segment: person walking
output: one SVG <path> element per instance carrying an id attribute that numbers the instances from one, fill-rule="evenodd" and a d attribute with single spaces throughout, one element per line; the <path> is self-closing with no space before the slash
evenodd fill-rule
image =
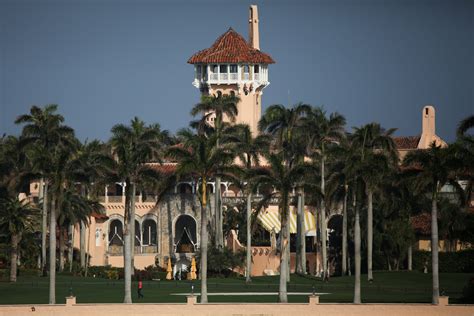
<path id="1" fill-rule="evenodd" d="M 138 298 L 141 299 L 139 298 L 144 298 L 144 295 L 142 293 L 143 284 L 141 278 L 138 281 Z"/>

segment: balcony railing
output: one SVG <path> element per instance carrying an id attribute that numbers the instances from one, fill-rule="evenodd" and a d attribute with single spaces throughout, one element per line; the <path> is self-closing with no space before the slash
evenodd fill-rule
<path id="1" fill-rule="evenodd" d="M 238 74 L 236 73 L 230 73 L 230 80 L 233 81 L 237 81 L 238 79 Z"/>
<path id="2" fill-rule="evenodd" d="M 254 73 L 254 79 L 255 81 L 259 81 L 260 75 L 259 73 Z"/>
<path id="3" fill-rule="evenodd" d="M 244 73 L 243 76 L 243 80 L 250 80 L 250 74 L 248 73 Z"/>
<path id="4" fill-rule="evenodd" d="M 210 76 L 210 80 L 213 81 L 217 81 L 218 79 L 218 73 L 211 73 Z"/>
<path id="5" fill-rule="evenodd" d="M 108 196 L 108 202 L 111 203 L 121 203 L 123 199 L 123 197 L 121 196 Z"/>
<path id="6" fill-rule="evenodd" d="M 228 74 L 226 73 L 221 73 L 220 76 L 220 80 L 225 81 L 229 80 L 228 79 Z"/>
<path id="7" fill-rule="evenodd" d="M 135 254 L 153 254 L 157 253 L 157 246 L 155 245 L 147 245 L 145 246 L 135 246 Z M 112 256 L 122 256 L 123 254 L 123 246 L 115 245 L 110 245 L 108 248 L 108 254 Z"/>

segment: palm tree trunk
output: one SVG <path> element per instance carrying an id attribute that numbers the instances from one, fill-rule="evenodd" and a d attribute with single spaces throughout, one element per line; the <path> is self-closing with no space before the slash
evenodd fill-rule
<path id="1" fill-rule="evenodd" d="M 130 211 L 130 230 L 131 240 L 130 238 L 131 243 L 130 248 L 131 246 L 131 275 L 134 275 L 134 266 L 135 244 L 136 239 L 135 226 L 135 203 L 136 187 L 135 183 L 131 183 L 131 190 Z"/>
<path id="2" fill-rule="evenodd" d="M 84 222 L 82 220 L 80 223 L 80 263 L 82 268 L 85 269 L 86 255 L 86 226 Z"/>
<path id="3" fill-rule="evenodd" d="M 408 271 L 412 271 L 412 246 L 411 244 L 408 248 Z"/>
<path id="4" fill-rule="evenodd" d="M 323 272 L 323 280 L 328 280 L 329 276 L 328 274 L 327 259 L 327 240 L 326 235 L 327 231 L 326 226 L 326 216 L 325 193 L 325 161 L 324 156 L 322 156 L 321 165 L 321 190 L 323 197 L 321 204 L 321 244 Z"/>
<path id="5" fill-rule="evenodd" d="M 55 295 L 56 268 L 56 201 L 53 194 L 50 213 L 50 217 L 49 252 L 49 304 L 56 304 Z"/>
<path id="6" fill-rule="evenodd" d="M 132 270 L 131 262 L 131 223 L 135 224 L 134 223 L 134 219 L 131 218 L 130 210 L 131 202 L 131 192 L 130 183 L 128 182 L 125 188 L 126 192 L 125 203 L 125 216 L 124 234 L 124 244 L 123 248 L 124 260 L 124 303 L 132 303 L 131 288 L 131 268 Z"/>
<path id="7" fill-rule="evenodd" d="M 220 177 L 216 177 L 215 186 L 215 195 L 214 193 L 215 201 L 215 219 L 216 227 L 215 244 L 217 248 L 221 248 L 224 246 L 223 229 L 223 218 L 221 200 L 221 179 Z"/>
<path id="8" fill-rule="evenodd" d="M 437 182 L 435 191 L 433 194 L 432 202 L 431 223 L 431 241 L 432 263 L 432 287 L 433 285 L 432 302 L 434 304 L 439 304 L 439 270 L 438 251 L 439 253 L 438 244 L 438 233 L 437 210 L 437 198 L 438 184 Z"/>
<path id="9" fill-rule="evenodd" d="M 62 227 L 60 225 L 59 230 L 59 236 L 58 234 L 59 241 L 58 239 L 59 247 L 59 270 L 61 273 L 64 269 L 64 232 Z"/>
<path id="10" fill-rule="evenodd" d="M 250 192 L 247 197 L 247 211 L 246 218 L 247 216 L 246 231 L 247 235 L 246 252 L 246 269 L 247 273 L 246 278 L 246 283 L 252 282 L 251 281 L 251 262 L 252 260 L 251 251 L 252 253 L 251 246 L 251 204 L 252 195 Z"/>
<path id="11" fill-rule="evenodd" d="M 342 275 L 346 275 L 347 273 L 347 221 L 347 186 L 345 186 L 343 205 L 343 209 L 342 238 Z"/>
<path id="12" fill-rule="evenodd" d="M 306 235 L 305 228 L 303 230 L 301 244 L 302 249 L 301 247 L 302 266 L 303 274 L 306 274 L 307 269 L 306 262 Z M 304 190 L 302 190 L 301 199 L 302 210 L 303 218 L 303 227 L 305 227 L 304 225 L 306 215 L 305 214 L 304 205 L 305 207 L 305 195 Z"/>
<path id="13" fill-rule="evenodd" d="M 288 261 L 289 261 L 287 248 L 289 247 L 288 230 L 288 218 L 287 214 L 288 204 L 284 200 L 282 204 L 283 206 L 280 211 L 281 217 L 281 230 L 280 253 L 280 271 L 279 294 L 279 303 L 288 303 L 287 293 L 288 273 Z"/>
<path id="14" fill-rule="evenodd" d="M 43 200 L 42 217 L 42 239 L 41 241 L 42 253 L 41 269 L 44 273 L 45 271 L 47 260 L 47 244 L 46 246 L 47 241 L 48 217 L 48 184 L 47 180 L 44 184 Z M 41 182 L 39 183 L 42 183 L 42 179 Z"/>
<path id="15" fill-rule="evenodd" d="M 355 275 L 354 298 L 354 304 L 361 304 L 361 287 L 360 289 L 361 281 L 361 241 L 360 224 L 359 211 L 356 205 L 356 197 L 354 192 L 353 202 L 355 213 L 354 233 L 355 259 Z"/>
<path id="16" fill-rule="evenodd" d="M 85 275 L 87 278 L 88 273 L 88 269 L 90 260 L 90 232 L 91 234 L 90 226 L 88 227 L 87 238 L 87 248 L 86 252 L 85 269 Z"/>
<path id="17" fill-rule="evenodd" d="M 368 205 L 367 216 L 367 251 L 367 258 L 368 278 L 368 282 L 372 282 L 373 278 L 372 267 L 372 261 L 373 239 L 373 193 L 371 189 L 367 189 L 367 201 Z"/>
<path id="18" fill-rule="evenodd" d="M 18 252 L 18 245 L 20 241 L 20 236 L 17 234 L 12 234 L 11 237 L 11 243 L 10 264 L 10 277 L 9 281 L 12 282 L 16 282 L 17 280 L 17 272 Z"/>
<path id="19" fill-rule="evenodd" d="M 201 242 L 200 249 L 201 259 L 200 266 L 201 288 L 201 303 L 208 303 L 207 286 L 207 251 L 208 247 L 207 220 L 208 222 L 207 215 L 207 196 L 206 179 L 202 179 L 202 196 L 201 219 Z"/>
<path id="20" fill-rule="evenodd" d="M 74 224 L 71 224 L 69 227 L 69 239 L 68 256 L 69 268 L 69 272 L 72 272 L 73 262 L 74 241 Z"/>
<path id="21" fill-rule="evenodd" d="M 297 243 L 296 252 L 296 273 L 302 275 L 305 271 L 303 268 L 303 263 L 305 260 L 303 256 L 303 251 L 304 229 L 304 214 L 302 204 L 302 196 L 300 191 L 298 195 L 297 206 L 297 236 L 296 245 Z"/>

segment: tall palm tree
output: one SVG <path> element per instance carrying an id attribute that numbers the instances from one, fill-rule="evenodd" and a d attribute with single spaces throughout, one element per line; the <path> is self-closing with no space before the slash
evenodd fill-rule
<path id="1" fill-rule="evenodd" d="M 124 239 L 124 274 L 125 282 L 124 303 L 131 303 L 131 278 L 133 266 L 134 247 L 135 231 L 135 219 L 134 208 L 136 189 L 136 185 L 145 178 L 158 178 L 159 174 L 147 165 L 146 162 L 158 161 L 161 153 L 161 143 L 163 135 L 158 124 L 147 125 L 141 120 L 136 117 L 131 120 L 130 126 L 122 124 L 118 124 L 112 127 L 112 136 L 110 140 L 113 155 L 115 159 L 115 173 L 116 179 L 126 184 L 125 185 Z"/>
<path id="2" fill-rule="evenodd" d="M 97 197 L 99 188 L 103 188 L 113 176 L 114 163 L 110 149 L 107 145 L 97 140 L 94 140 L 80 145 L 74 162 L 78 169 L 83 170 L 83 176 L 80 180 L 81 186 L 81 194 L 84 199 L 95 198 Z M 80 263 L 82 268 L 86 269 L 86 228 L 88 221 L 83 221 L 81 220 L 79 224 L 80 230 Z"/>
<path id="3" fill-rule="evenodd" d="M 238 114 L 238 105 L 240 98 L 234 95 L 226 95 L 219 94 L 215 95 L 203 95 L 200 103 L 196 104 L 190 112 L 194 116 L 201 114 L 203 115 L 201 122 L 205 122 L 209 119 L 214 116 L 213 126 L 216 134 L 216 145 L 219 147 L 225 125 L 225 118 L 231 122 L 234 122 L 236 117 Z M 221 200 L 221 178 L 217 175 L 215 185 L 215 227 L 216 230 L 215 235 L 215 245 L 218 247 L 224 247 L 223 224 L 223 220 Z"/>
<path id="4" fill-rule="evenodd" d="M 431 199 L 431 243 L 432 265 L 432 304 L 439 304 L 439 261 L 438 257 L 439 247 L 438 242 L 439 238 L 438 231 L 438 205 L 440 197 L 440 191 L 443 186 L 449 182 L 456 164 L 456 160 L 452 157 L 450 148 L 442 148 L 433 142 L 427 150 L 418 150 L 410 152 L 405 157 L 403 163 L 404 167 L 411 168 L 406 172 L 414 175 L 413 182 L 416 186 L 417 191 L 422 194 L 429 194 Z"/>
<path id="5" fill-rule="evenodd" d="M 15 122 L 17 124 L 24 124 L 22 132 L 22 143 L 32 149 L 35 153 L 33 162 L 38 170 L 46 180 L 47 186 L 44 193 L 45 198 L 43 202 L 43 238 L 45 238 L 47 209 L 47 204 L 46 197 L 51 197 L 51 206 L 49 224 L 50 222 L 49 247 L 50 251 L 49 256 L 50 265 L 49 282 L 49 304 L 55 304 L 56 248 L 56 217 L 58 205 L 61 205 L 61 196 L 63 192 L 63 185 L 66 179 L 66 163 L 71 157 L 77 142 L 75 138 L 73 129 L 63 124 L 65 118 L 61 115 L 56 113 L 57 109 L 57 105 L 48 105 L 43 108 L 32 106 L 30 110 L 30 114 L 20 115 Z M 43 248 L 43 255 L 46 250 Z M 45 260 L 42 261 L 44 266 Z"/>
<path id="6" fill-rule="evenodd" d="M 274 191 L 267 194 L 260 203 L 260 207 L 266 203 L 270 198 L 277 197 L 279 200 L 278 208 L 281 222 L 280 239 L 280 271 L 279 294 L 279 301 L 284 303 L 288 301 L 287 296 L 287 290 L 289 262 L 289 237 L 290 197 L 290 192 L 294 189 L 296 185 L 300 183 L 304 177 L 305 173 L 309 166 L 302 164 L 288 165 L 283 157 L 283 153 L 270 153 L 265 156 L 267 160 L 268 165 L 256 168 L 253 173 L 252 180 L 255 186 L 273 187 Z"/>
<path id="7" fill-rule="evenodd" d="M 397 129 L 384 130 L 378 123 L 370 123 L 358 128 L 354 128 L 354 132 L 352 136 L 352 145 L 355 150 L 360 150 L 360 162 L 365 166 L 366 174 L 371 175 L 365 178 L 365 183 L 367 199 L 367 251 L 368 279 L 370 283 L 373 280 L 372 265 L 373 233 L 373 193 L 381 178 L 379 174 L 371 172 L 371 164 L 369 159 L 374 157 L 373 153 L 386 156 L 393 167 L 398 163 L 398 153 L 394 142 L 391 136 Z"/>
<path id="8" fill-rule="evenodd" d="M 223 146 L 217 146 L 217 138 L 215 134 L 208 137 L 201 134 L 195 134 L 191 131 L 186 129 L 179 132 L 182 143 L 180 146 L 172 146 L 166 151 L 166 156 L 176 160 L 178 165 L 176 170 L 178 177 L 192 177 L 200 181 L 200 186 L 198 193 L 201 206 L 200 247 L 200 263 L 201 293 L 201 303 L 208 303 L 207 286 L 207 263 L 208 241 L 208 233 L 207 229 L 208 221 L 207 214 L 208 198 L 207 186 L 208 180 L 218 175 L 222 175 L 226 172 L 232 171 L 230 167 L 232 163 L 234 156 L 231 150 Z"/>
<path id="9" fill-rule="evenodd" d="M 223 139 L 223 142 L 232 143 L 235 152 L 240 161 L 244 166 L 246 173 L 244 179 L 247 183 L 246 188 L 247 194 L 246 217 L 246 231 L 247 235 L 246 244 L 246 281 L 247 283 L 251 282 L 251 265 L 252 261 L 251 252 L 251 229 L 252 207 L 252 194 L 253 194 L 250 181 L 253 167 L 259 166 L 260 155 L 268 150 L 270 139 L 268 135 L 263 134 L 254 138 L 249 126 L 245 124 L 238 124 L 228 127 L 226 130 L 226 134 Z"/>
<path id="10" fill-rule="evenodd" d="M 39 210 L 34 207 L 28 202 L 25 200 L 20 200 L 16 197 L 0 201 L 0 227 L 3 232 L 7 232 L 10 237 L 11 246 L 10 257 L 10 282 L 16 282 L 17 278 L 18 247 L 24 233 L 28 232 L 32 232 L 35 228 L 38 221 L 39 214 Z"/>
<path id="11" fill-rule="evenodd" d="M 293 165 L 301 164 L 304 159 L 303 137 L 304 133 L 303 127 L 305 118 L 311 110 L 311 106 L 303 103 L 299 103 L 287 109 L 285 106 L 280 104 L 272 105 L 266 110 L 258 125 L 259 130 L 272 136 L 273 140 L 271 146 L 271 151 L 280 153 L 287 168 L 292 168 Z M 304 253 L 302 250 L 305 238 L 301 238 L 302 232 L 304 225 L 304 216 L 301 216 L 302 212 L 302 204 L 300 200 L 299 216 L 298 217 L 299 222 L 297 227 L 301 230 L 297 232 L 298 240 L 297 265 L 300 269 L 299 273 L 304 273 L 304 265 L 307 259 L 302 257 Z M 301 188 L 303 183 L 298 183 L 295 188 L 299 190 L 299 196 L 302 193 Z M 286 247 L 287 255 L 289 259 L 290 253 L 290 247 Z M 291 226 L 287 225 L 286 229 L 288 229 L 287 235 L 290 235 L 289 228 Z M 286 269 L 289 280 L 290 268 Z"/>
<path id="12" fill-rule="evenodd" d="M 329 276 L 328 268 L 327 247 L 326 203 L 326 165 L 328 157 L 328 153 L 329 147 L 339 143 L 345 136 L 344 128 L 346 121 L 344 117 L 337 112 L 332 113 L 328 116 L 322 107 L 313 107 L 305 123 L 305 129 L 309 135 L 309 140 L 308 144 L 309 152 L 312 158 L 320 162 L 321 190 L 323 194 L 320 213 L 321 217 L 321 241 L 323 273 L 323 279 L 327 280 Z"/>

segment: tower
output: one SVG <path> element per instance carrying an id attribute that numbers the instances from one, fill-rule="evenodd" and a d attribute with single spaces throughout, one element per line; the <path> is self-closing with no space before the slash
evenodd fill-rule
<path id="1" fill-rule="evenodd" d="M 248 42 L 239 34 L 231 28 L 217 39 L 211 47 L 197 52 L 187 62 L 194 65 L 195 73 L 194 86 L 200 90 L 202 94 L 218 95 L 219 93 L 226 94 L 236 94 L 240 99 L 236 123 L 244 123 L 249 125 L 254 137 L 258 132 L 258 122 L 261 116 L 261 98 L 264 88 L 269 85 L 268 76 L 268 65 L 275 63 L 270 55 L 260 51 L 259 46 L 258 12 L 256 4 L 249 7 L 249 38 Z"/>

